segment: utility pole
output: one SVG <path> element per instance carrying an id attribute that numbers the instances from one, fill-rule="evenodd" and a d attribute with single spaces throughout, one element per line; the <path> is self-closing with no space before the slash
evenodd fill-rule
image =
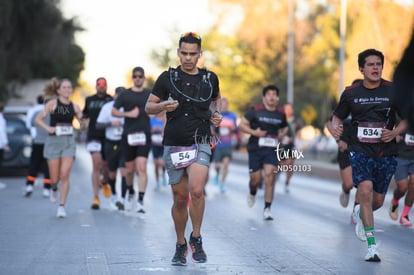
<path id="1" fill-rule="evenodd" d="M 340 66 L 339 85 L 338 98 L 339 98 L 344 88 L 344 72 L 345 52 L 346 31 L 347 17 L 347 0 L 341 0 L 341 4 L 340 25 L 340 53 L 339 60 Z"/>
<path id="2" fill-rule="evenodd" d="M 297 1 L 291 0 L 290 0 L 288 6 L 289 19 L 288 42 L 288 55 L 287 74 L 288 72 L 287 78 L 288 76 L 287 83 L 287 103 L 291 103 L 293 106 L 294 100 L 294 91 L 293 87 L 294 79 L 294 29 L 295 7 L 295 2 Z"/>

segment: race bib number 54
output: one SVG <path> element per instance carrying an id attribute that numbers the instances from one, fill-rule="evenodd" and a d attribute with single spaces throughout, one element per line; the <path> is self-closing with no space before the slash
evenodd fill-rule
<path id="1" fill-rule="evenodd" d="M 175 169 L 180 169 L 188 166 L 197 160 L 197 153 L 198 151 L 196 146 L 189 146 L 187 147 L 175 147 L 171 148 L 170 153 L 171 159 Z"/>

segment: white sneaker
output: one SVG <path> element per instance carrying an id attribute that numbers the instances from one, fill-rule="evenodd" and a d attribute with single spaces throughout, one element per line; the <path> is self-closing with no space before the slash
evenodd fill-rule
<path id="1" fill-rule="evenodd" d="M 254 196 L 250 194 L 249 193 L 247 200 L 248 205 L 250 208 L 254 206 L 255 202 L 255 196 Z"/>
<path id="2" fill-rule="evenodd" d="M 349 202 L 350 194 L 348 193 L 346 193 L 342 191 L 339 197 L 339 200 L 342 207 L 346 208 L 348 206 Z"/>
<path id="3" fill-rule="evenodd" d="M 42 196 L 43 194 L 43 197 L 48 198 L 50 197 L 50 190 L 45 188 L 43 190 Z"/>
<path id="4" fill-rule="evenodd" d="M 59 206 L 57 210 L 57 217 L 60 218 L 65 218 L 66 216 L 66 212 L 63 206 Z"/>
<path id="5" fill-rule="evenodd" d="M 25 195 L 27 197 L 28 197 L 32 194 L 33 190 L 33 185 L 29 185 L 31 184 L 27 185 L 26 184 Z"/>
<path id="6" fill-rule="evenodd" d="M 356 205 L 358 206 L 355 206 L 355 213 L 357 220 L 355 227 L 355 233 L 358 239 L 362 241 L 366 241 L 367 239 L 365 232 L 363 223 L 360 217 L 360 205 Z"/>
<path id="7" fill-rule="evenodd" d="M 365 261 L 374 262 L 379 262 L 382 260 L 379 258 L 379 254 L 378 249 L 376 245 L 372 245 L 368 247 L 368 251 L 365 257 Z"/>
<path id="8" fill-rule="evenodd" d="M 273 220 L 272 214 L 271 213 L 270 208 L 265 208 L 264 211 L 263 215 L 265 220 Z"/>
<path id="9" fill-rule="evenodd" d="M 145 212 L 144 208 L 143 207 L 143 203 L 142 201 L 138 201 L 136 207 L 137 205 L 137 213 L 141 213 L 144 214 Z"/>
<path id="10" fill-rule="evenodd" d="M 58 191 L 57 190 L 55 191 L 52 190 L 50 193 L 50 201 L 53 203 L 55 203 L 57 200 Z"/>

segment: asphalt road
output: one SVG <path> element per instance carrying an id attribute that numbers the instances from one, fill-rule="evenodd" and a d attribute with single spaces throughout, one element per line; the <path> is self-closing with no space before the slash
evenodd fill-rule
<path id="1" fill-rule="evenodd" d="M 379 243 L 382 263 L 364 262 L 367 246 L 355 237 L 354 228 L 350 223 L 351 203 L 348 208 L 341 208 L 338 199 L 340 185 L 333 169 L 331 178 L 321 172 L 324 165 L 312 162 L 312 173 L 296 173 L 292 179 L 290 193 L 283 191 L 283 173 L 276 186 L 274 202 L 272 206 L 274 221 L 263 221 L 263 190 L 259 191 L 254 208 L 248 208 L 246 201 L 248 190 L 248 171 L 245 163 L 239 159 L 231 164 L 226 193 L 221 193 L 212 180 L 214 173 L 211 168 L 211 180 L 207 186 L 206 208 L 202 230 L 204 248 L 208 256 L 208 262 L 203 264 L 192 263 L 189 251 L 187 267 L 172 266 L 170 262 L 175 248 L 175 232 L 170 214 L 172 198 L 169 187 L 163 187 L 158 191 L 154 191 L 153 166 L 148 166 L 150 178 L 145 200 L 146 214 L 138 214 L 133 211 L 118 211 L 111 208 L 108 199 L 101 197 L 101 210 L 90 210 L 92 195 L 90 180 L 91 162 L 89 155 L 80 144 L 71 176 L 71 187 L 66 209 L 68 217 L 61 219 L 56 218 L 57 205 L 42 197 L 41 187 L 37 186 L 30 199 L 23 197 L 25 177 L 0 177 L 0 274 L 32 275 L 49 274 L 103 275 L 110 274 L 319 274 L 413 274 L 414 264 L 414 228 L 406 228 L 389 219 L 387 211 L 392 194 L 387 195 L 384 207 L 375 212 L 377 244 Z M 188 225 L 186 236 L 190 235 L 191 229 Z M 336 167 L 328 164 L 325 169 Z"/>

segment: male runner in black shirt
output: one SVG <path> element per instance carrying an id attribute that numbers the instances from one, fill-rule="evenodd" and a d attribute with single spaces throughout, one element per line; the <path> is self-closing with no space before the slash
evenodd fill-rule
<path id="1" fill-rule="evenodd" d="M 104 154 L 105 133 L 105 129 L 96 129 L 96 121 L 100 111 L 104 104 L 114 99 L 107 93 L 107 83 L 105 78 L 99 77 L 96 81 L 96 87 L 97 93 L 86 98 L 83 113 L 83 118 L 89 119 L 87 138 L 87 149 L 91 155 L 93 164 L 92 179 L 92 187 L 94 196 L 91 208 L 96 210 L 100 208 L 99 193 L 99 189 L 101 181 L 101 174 L 107 175 L 107 167 Z M 109 184 L 105 183 L 102 186 L 105 196 L 110 198 L 111 192 Z"/>
<path id="2" fill-rule="evenodd" d="M 274 220 L 270 210 L 274 195 L 275 177 L 277 170 L 277 166 L 283 157 L 278 155 L 277 149 L 280 145 L 280 141 L 285 137 L 289 130 L 285 113 L 278 109 L 279 101 L 279 88 L 274 85 L 269 85 L 263 88 L 262 93 L 263 104 L 258 105 L 250 108 L 242 118 L 240 124 L 240 130 L 251 135 L 247 145 L 249 164 L 249 172 L 250 178 L 249 185 L 248 206 L 253 208 L 258 187 L 261 181 L 262 175 L 262 171 L 264 172 L 265 194 L 264 210 L 263 214 L 264 220 Z"/>
<path id="3" fill-rule="evenodd" d="M 363 241 L 367 240 L 369 250 L 364 260 L 378 262 L 380 261 L 374 234 L 374 224 L 373 211 L 380 208 L 383 204 L 388 187 L 397 165 L 396 158 L 397 151 L 395 138 L 404 128 L 402 123 L 395 127 L 396 121 L 395 109 L 391 101 L 392 95 L 391 82 L 382 79 L 382 74 L 384 59 L 383 53 L 374 49 L 368 49 L 358 54 L 358 65 L 364 80 L 348 88 L 342 93 L 339 103 L 333 112 L 332 119 L 333 135 L 338 141 L 343 132 L 342 122 L 351 114 L 351 140 L 349 147 L 353 181 L 357 188 L 357 197 L 360 203 L 355 209 L 358 218 L 355 229 L 357 237 Z"/>
<path id="4" fill-rule="evenodd" d="M 145 105 L 151 91 L 145 88 L 144 89 L 145 75 L 143 67 L 135 67 L 132 72 L 132 78 L 134 83 L 133 87 L 122 92 L 115 100 L 112 110 L 112 115 L 116 117 L 124 117 L 125 121 L 123 128 L 122 140 L 121 145 L 125 160 L 127 173 L 126 180 L 129 193 L 127 200 L 129 206 L 134 195 L 133 182 L 135 171 L 138 175 L 138 190 L 137 213 L 146 213 L 143 207 L 144 203 L 144 197 L 148 182 L 147 167 L 147 160 L 151 147 L 151 134 L 150 119 L 148 115 L 145 111 Z"/>
<path id="5" fill-rule="evenodd" d="M 202 245 L 201 228 L 203 215 L 205 206 L 204 189 L 207 180 L 211 153 L 210 143 L 211 139 L 211 124 L 217 128 L 222 120 L 220 105 L 215 103 L 220 101 L 219 82 L 215 73 L 204 69 L 198 68 L 197 63 L 202 54 L 201 45 L 201 38 L 197 33 L 189 32 L 181 36 L 177 53 L 180 60 L 181 66 L 165 71 L 160 75 L 155 84 L 146 106 L 147 113 L 154 114 L 163 111 L 167 111 L 167 121 L 165 126 L 163 139 L 164 149 L 164 159 L 173 195 L 172 217 L 174 221 L 177 238 L 175 255 L 172 260 L 173 265 L 186 265 L 187 243 L 184 235 L 188 216 L 187 201 L 190 193 L 191 199 L 189 210 L 193 229 L 189 239 L 193 260 L 200 263 L 208 261 Z"/>

